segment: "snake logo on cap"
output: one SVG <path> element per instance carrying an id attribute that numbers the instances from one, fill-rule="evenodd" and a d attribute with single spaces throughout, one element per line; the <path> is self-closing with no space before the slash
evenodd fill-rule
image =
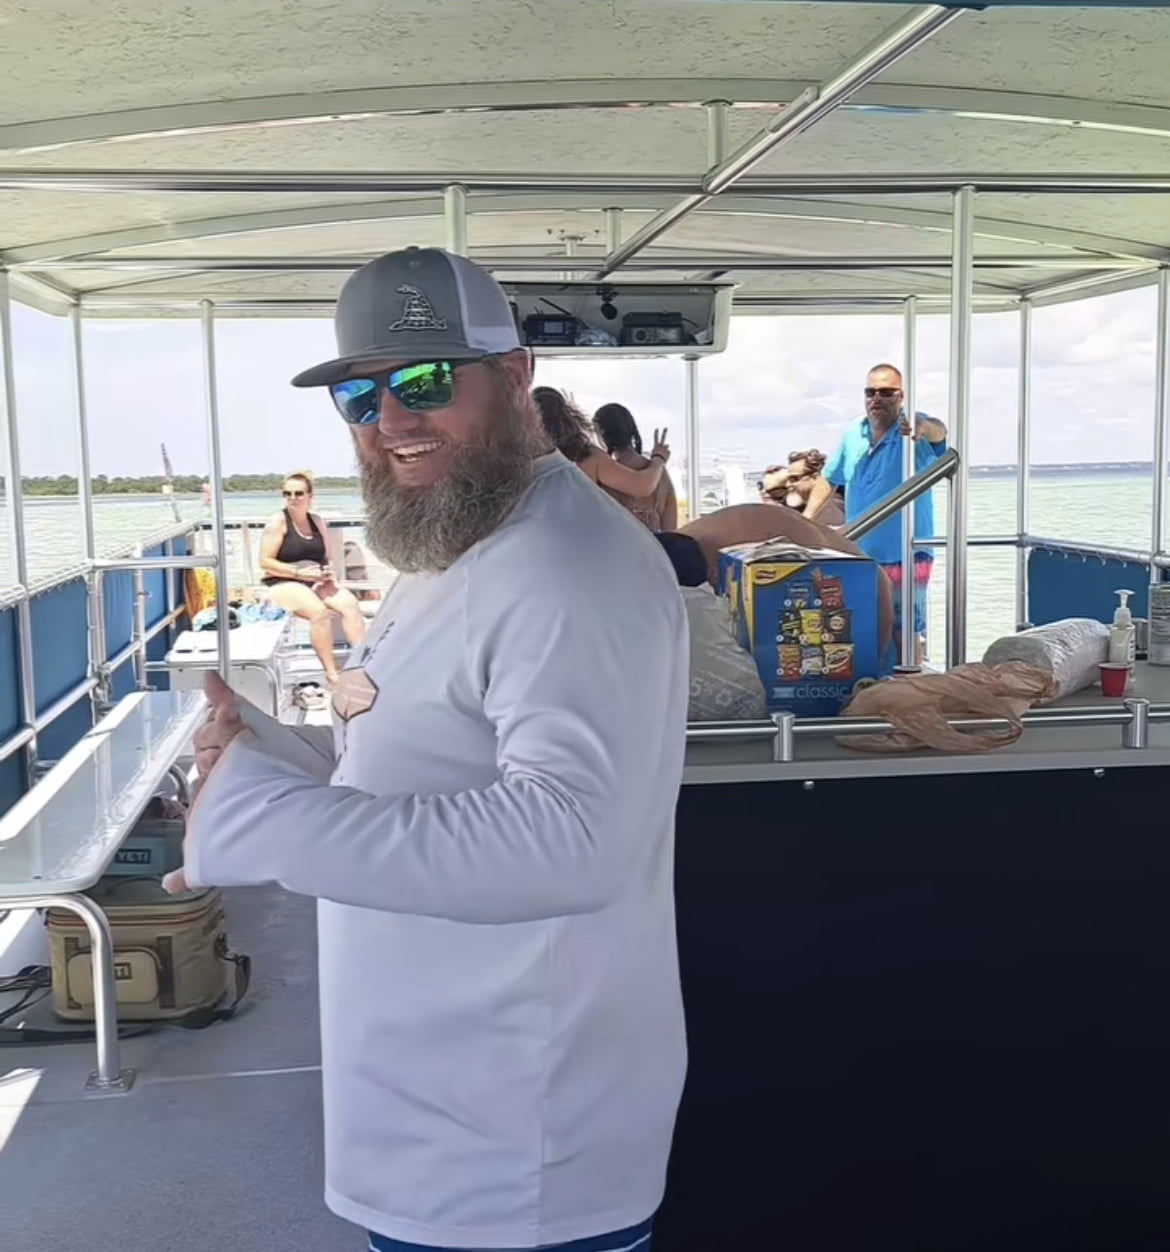
<path id="1" fill-rule="evenodd" d="M 388 327 L 390 332 L 403 331 L 447 330 L 447 320 L 437 317 L 429 300 L 419 287 L 412 284 L 403 284 L 397 287 L 398 292 L 406 296 L 402 316 Z"/>

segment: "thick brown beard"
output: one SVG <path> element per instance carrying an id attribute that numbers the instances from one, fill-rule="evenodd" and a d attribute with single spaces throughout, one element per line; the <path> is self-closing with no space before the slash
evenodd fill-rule
<path id="1" fill-rule="evenodd" d="M 425 487 L 404 487 L 398 482 L 392 465 L 382 460 L 360 464 L 362 494 L 367 511 L 366 534 L 370 549 L 392 569 L 404 573 L 444 571 L 474 545 L 495 531 L 506 519 L 532 480 L 534 458 L 546 450 L 538 432 L 539 426 L 526 395 L 521 404 L 501 382 L 494 421 L 489 421 L 482 438 L 456 446 L 448 469 L 435 484 Z"/>

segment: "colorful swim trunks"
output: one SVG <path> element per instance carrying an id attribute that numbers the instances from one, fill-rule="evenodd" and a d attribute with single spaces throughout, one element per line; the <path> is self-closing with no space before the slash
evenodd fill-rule
<path id="1" fill-rule="evenodd" d="M 914 567 L 914 629 L 917 636 L 926 632 L 926 594 L 933 566 L 933 559 L 929 557 L 916 556 Z M 901 605 L 902 565 L 900 562 L 881 566 L 890 579 L 893 589 L 895 630 L 900 633 L 901 629 Z"/>

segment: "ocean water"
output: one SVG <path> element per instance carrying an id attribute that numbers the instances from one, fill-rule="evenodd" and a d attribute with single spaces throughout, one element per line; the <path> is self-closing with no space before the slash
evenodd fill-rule
<path id="1" fill-rule="evenodd" d="M 1151 478 L 1149 474 L 1070 473 L 1033 478 L 1031 486 L 1031 533 L 1065 540 L 1126 546 L 1146 551 L 1150 543 Z M 971 656 L 978 656 L 993 639 L 1015 628 L 1015 550 L 973 548 L 968 559 L 968 635 Z M 25 503 L 25 530 L 31 581 L 47 577 L 80 561 L 83 554 L 79 503 L 70 499 L 28 498 Z M 95 500 L 94 516 L 98 551 L 103 554 L 124 549 L 174 523 L 171 506 L 160 498 L 111 497 Z M 1015 483 L 1012 479 L 974 477 L 969 485 L 969 536 L 1006 535 L 1015 531 Z M 945 553 L 939 551 L 929 601 L 928 647 L 933 656 L 941 657 L 945 628 L 944 605 Z M 279 507 L 279 501 L 268 495 L 239 494 L 226 497 L 225 516 L 240 519 L 264 519 Z M 327 517 L 359 517 L 360 501 L 353 493 L 321 491 L 316 499 L 317 510 Z M 7 515 L 0 527 L 0 587 L 12 584 Z M 231 539 L 231 582 L 247 582 L 246 555 L 238 535 Z M 182 520 L 203 521 L 208 515 L 197 497 L 179 497 L 176 501 Z M 940 535 L 946 533 L 947 487 L 935 491 L 936 530 Z M 380 572 L 371 561 L 370 579 L 380 581 Z M 251 551 L 254 561 L 259 534 L 253 535 Z M 360 527 L 346 534 L 360 541 Z"/>

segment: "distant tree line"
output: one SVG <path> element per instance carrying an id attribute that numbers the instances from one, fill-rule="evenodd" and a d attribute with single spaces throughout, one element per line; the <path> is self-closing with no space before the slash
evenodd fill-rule
<path id="1" fill-rule="evenodd" d="M 161 476 L 114 476 L 100 475 L 92 479 L 93 495 L 108 495 L 159 494 L 166 480 Z M 75 496 L 78 492 L 78 479 L 72 475 L 22 477 L 23 492 L 27 496 Z M 278 492 L 284 480 L 283 474 L 240 474 L 225 476 L 224 493 Z M 198 475 L 177 475 L 171 480 L 175 494 L 199 495 L 205 479 Z M 319 477 L 315 479 L 318 489 L 355 489 L 358 479 L 351 477 Z M 0 494 L 4 491 L 4 479 L 0 476 Z"/>

